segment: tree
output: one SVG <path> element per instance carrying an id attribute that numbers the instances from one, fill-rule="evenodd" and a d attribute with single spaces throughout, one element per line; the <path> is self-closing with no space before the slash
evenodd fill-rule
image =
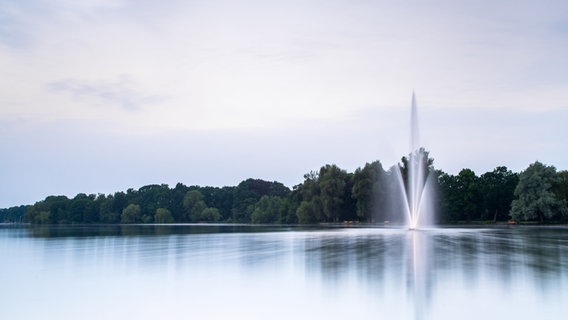
<path id="1" fill-rule="evenodd" d="M 323 214 L 327 220 L 336 222 L 340 220 L 342 206 L 344 202 L 345 186 L 346 185 L 345 180 L 346 172 L 335 165 L 326 165 L 320 169 L 319 179 L 320 189 L 320 195 L 322 203 Z"/>
<path id="2" fill-rule="evenodd" d="M 217 222 L 221 220 L 221 215 L 218 209 L 216 208 L 210 207 L 206 207 L 201 213 L 201 215 L 199 221 L 210 222 Z"/>
<path id="3" fill-rule="evenodd" d="M 568 170 L 564 170 L 559 172 L 558 171 L 559 180 L 554 187 L 555 193 L 558 199 L 564 200 L 568 201 Z"/>
<path id="4" fill-rule="evenodd" d="M 136 223 L 140 222 L 141 218 L 141 209 L 139 205 L 135 204 L 129 204 L 127 207 L 122 210 L 121 219 L 121 223 L 127 224 L 130 223 Z"/>
<path id="5" fill-rule="evenodd" d="M 233 222 L 242 222 L 247 223 L 251 221 L 251 216 L 255 208 L 255 206 L 262 196 L 273 196 L 286 197 L 291 191 L 281 183 L 275 181 L 273 182 L 266 181 L 259 179 L 248 179 L 243 181 L 233 190 L 232 219 Z"/>
<path id="6" fill-rule="evenodd" d="M 229 220 L 232 216 L 233 196 L 235 187 L 224 187 L 220 188 L 216 187 L 202 187 L 198 190 L 200 190 L 204 196 L 204 200 L 207 206 L 215 208 L 220 212 L 221 218 L 217 221 L 225 220 Z"/>
<path id="7" fill-rule="evenodd" d="M 174 219 L 171 213 L 168 209 L 162 208 L 158 208 L 155 213 L 154 218 L 155 223 L 173 223 Z"/>
<path id="8" fill-rule="evenodd" d="M 516 220 L 537 220 L 541 223 L 544 223 L 545 219 L 551 219 L 557 216 L 560 217 L 568 212 L 566 200 L 557 198 L 553 191 L 553 187 L 561 182 L 561 177 L 557 175 L 555 166 L 547 166 L 537 161 L 532 164 L 524 171 L 519 174 L 519 181 L 514 192 L 515 198 L 511 205 L 510 216 Z"/>
<path id="9" fill-rule="evenodd" d="M 282 209 L 280 213 L 279 223 L 286 224 L 294 224 L 298 223 L 298 218 L 296 213 L 299 203 L 297 200 L 298 192 L 293 190 L 288 197 L 282 199 Z"/>
<path id="10" fill-rule="evenodd" d="M 68 208 L 70 205 L 70 199 L 65 196 L 48 196 L 43 200 L 35 203 L 34 205 L 29 207 L 24 217 L 25 221 L 33 223 L 51 224 L 58 223 L 70 223 L 69 212 Z"/>
<path id="11" fill-rule="evenodd" d="M 457 205 L 459 209 L 464 214 L 467 221 L 471 221 L 473 217 L 477 216 L 479 200 L 478 178 L 473 170 L 469 169 L 462 169 L 459 173 L 457 177 L 457 190 L 460 194 Z"/>
<path id="12" fill-rule="evenodd" d="M 439 204 L 440 214 L 439 221 L 447 223 L 462 220 L 462 214 L 459 209 L 457 204 L 459 196 L 457 192 L 457 178 L 453 175 L 444 172 L 440 170 L 436 172 L 438 179 L 437 179 L 439 190 Z"/>
<path id="13" fill-rule="evenodd" d="M 384 187 L 382 183 L 385 172 L 380 162 L 376 161 L 370 164 L 366 163 L 364 167 L 356 169 L 352 179 L 352 196 L 356 201 L 356 214 L 358 218 L 369 222 L 373 221 L 376 210 L 379 203 L 383 202 L 383 198 L 386 196 Z"/>
<path id="14" fill-rule="evenodd" d="M 51 223 L 51 212 L 49 211 L 40 211 L 37 220 L 34 222 L 41 224 L 47 224 Z"/>
<path id="15" fill-rule="evenodd" d="M 298 218 L 298 222 L 301 224 L 310 224 L 315 222 L 318 221 L 317 215 L 315 207 L 314 201 L 302 201 L 299 206 L 296 212 Z"/>
<path id="16" fill-rule="evenodd" d="M 356 201 L 352 193 L 354 184 L 353 179 L 354 173 L 347 173 L 343 176 L 344 178 L 344 189 L 343 187 L 344 192 L 342 196 L 342 204 L 340 210 L 340 215 L 339 219 L 345 221 L 349 221 L 358 220 L 356 209 Z"/>
<path id="17" fill-rule="evenodd" d="M 100 197 L 99 216 L 100 222 L 107 223 L 115 223 L 119 222 L 120 218 L 118 212 L 122 212 L 113 210 L 115 200 L 113 195 L 109 195 L 104 198 Z"/>
<path id="18" fill-rule="evenodd" d="M 440 190 L 439 206 L 441 210 L 441 221 L 448 222 L 455 222 L 463 220 L 470 221 L 474 218 L 478 217 L 480 199 L 479 182 L 479 177 L 476 176 L 475 172 L 470 169 L 462 169 L 457 176 L 452 175 L 439 171 L 435 172 Z"/>
<path id="19" fill-rule="evenodd" d="M 140 188 L 136 193 L 136 203 L 140 205 L 141 207 L 142 214 L 146 221 L 151 221 L 155 213 L 158 208 L 168 208 L 170 204 L 171 200 L 171 193 L 169 188 L 167 184 L 162 184 L 160 185 L 155 184 L 151 185 L 147 185 Z"/>
<path id="20" fill-rule="evenodd" d="M 320 196 L 319 173 L 312 171 L 304 175 L 304 182 L 296 187 L 293 194 L 294 198 L 299 202 L 296 211 L 297 218 L 299 223 L 304 224 L 313 223 L 317 221 L 322 221 L 323 215 L 321 200 Z"/>
<path id="21" fill-rule="evenodd" d="M 174 219 L 174 222 L 181 222 L 185 221 L 185 209 L 183 205 L 183 201 L 185 196 L 190 188 L 181 183 L 177 183 L 175 188 L 171 190 L 171 203 L 168 209 L 170 210 Z"/>
<path id="22" fill-rule="evenodd" d="M 510 206 L 514 196 L 514 191 L 518 181 L 518 175 L 509 170 L 504 166 L 496 167 L 492 172 L 488 172 L 480 176 L 479 181 L 480 194 L 482 199 L 480 212 L 482 220 L 492 220 L 495 222 L 498 220 L 506 220 L 510 210 Z"/>
<path id="23" fill-rule="evenodd" d="M 183 200 L 183 206 L 185 210 L 186 215 L 185 216 L 187 220 L 192 222 L 196 222 L 200 221 L 201 215 L 204 209 L 208 208 L 203 200 L 203 194 L 198 190 L 189 190 L 186 194 Z"/>
<path id="24" fill-rule="evenodd" d="M 283 202 L 281 198 L 277 196 L 268 196 L 264 195 L 266 196 L 262 196 L 255 206 L 255 208 L 251 216 L 252 223 L 275 223 L 279 221 L 280 217 L 281 210 L 283 209 Z"/>
<path id="25" fill-rule="evenodd" d="M 14 222 L 19 223 L 23 221 L 26 213 L 30 206 L 26 206 L 22 205 L 22 206 L 13 207 L 5 209 L 0 209 L 0 223 L 5 222 Z"/>
<path id="26" fill-rule="evenodd" d="M 302 223 L 325 222 L 323 221 L 336 222 L 345 219 L 350 219 L 354 218 L 355 204 L 352 197 L 352 176 L 335 165 L 328 164 L 320 168 L 319 172 L 311 172 L 304 175 L 304 183 L 294 187 L 294 191 L 290 197 L 293 202 L 288 208 L 295 208 L 298 222 Z"/>
<path id="27" fill-rule="evenodd" d="M 90 223 L 98 221 L 98 209 L 94 207 L 94 200 L 96 196 L 92 194 L 91 195 L 87 195 L 83 193 L 79 193 L 70 201 L 67 210 L 68 214 L 67 216 L 70 222 L 75 223 Z"/>

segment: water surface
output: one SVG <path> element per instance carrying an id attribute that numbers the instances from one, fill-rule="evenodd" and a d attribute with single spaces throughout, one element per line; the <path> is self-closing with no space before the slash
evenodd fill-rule
<path id="1" fill-rule="evenodd" d="M 392 228 L 282 227 L 219 225 L 170 225 L 166 226 L 107 226 L 29 227 L 0 226 L 0 319 L 358 319 L 563 319 L 568 313 L 568 227 L 524 227 L 473 229 L 444 228 L 414 231 Z"/>

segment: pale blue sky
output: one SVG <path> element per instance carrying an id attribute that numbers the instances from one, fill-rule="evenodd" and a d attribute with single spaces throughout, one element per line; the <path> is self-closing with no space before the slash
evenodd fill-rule
<path id="1" fill-rule="evenodd" d="M 53 194 L 109 193 L 154 183 L 213 185 L 235 185 L 248 177 L 281 181 L 290 187 L 302 181 L 303 174 L 331 162 L 349 171 L 377 159 L 387 168 L 408 152 L 411 91 L 416 90 L 423 145 L 430 151 L 437 168 L 452 173 L 471 167 L 478 175 L 502 165 L 518 172 L 536 160 L 568 170 L 568 76 L 568 2 L 562 1 L 206 1 L 50 0 L 25 1 L 5 0 L 0 5 L 0 111 L 0 207 L 32 203 Z"/>

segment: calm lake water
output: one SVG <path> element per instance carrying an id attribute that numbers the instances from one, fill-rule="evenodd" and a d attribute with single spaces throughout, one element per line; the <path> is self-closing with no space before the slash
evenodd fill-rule
<path id="1" fill-rule="evenodd" d="M 334 319 L 566 319 L 568 315 L 568 227 L 510 227 L 479 229 L 442 228 L 414 231 L 392 228 L 315 228 L 202 225 L 171 225 L 167 226 L 109 226 L 31 227 L 0 226 L 0 319 Z"/>

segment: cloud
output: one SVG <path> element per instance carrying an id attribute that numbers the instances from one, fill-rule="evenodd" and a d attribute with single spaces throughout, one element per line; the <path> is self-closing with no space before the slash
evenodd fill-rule
<path id="1" fill-rule="evenodd" d="M 188 182 L 203 171 L 217 172 L 210 164 L 215 163 L 228 172 L 206 176 L 194 183 L 235 183 L 238 179 L 222 180 L 231 174 L 244 178 L 264 172 L 264 177 L 291 181 L 329 161 L 351 170 L 367 161 L 379 159 L 389 166 L 408 152 L 407 119 L 412 89 L 416 90 L 421 117 L 421 134 L 441 168 L 453 172 L 463 167 L 475 168 L 478 173 L 506 163 L 518 171 L 536 158 L 561 167 L 566 161 L 566 129 L 557 122 L 566 118 L 568 96 L 566 31 L 568 2 L 559 0 L 451 1 L 349 1 L 345 0 L 285 1 L 229 0 L 188 1 L 40 0 L 32 1 L 4 0 L 0 8 L 0 126 L 3 148 L 13 159 L 1 174 L 9 186 L 30 167 L 45 176 L 45 181 L 55 181 L 53 167 L 67 173 L 67 157 L 57 157 L 62 145 L 46 143 L 67 137 L 84 136 L 105 146 L 127 138 L 140 146 L 136 158 L 142 158 L 168 140 L 173 144 L 145 167 L 129 162 L 133 170 L 118 179 L 122 186 L 132 186 L 130 180 L 159 182 L 166 174 L 155 172 L 151 179 L 146 176 L 156 164 L 169 168 L 171 180 L 187 170 L 187 159 L 195 160 Z M 75 164 L 82 171 L 85 163 L 112 166 L 114 158 L 103 159 L 102 152 L 90 158 L 79 158 Z M 75 141 L 69 143 L 65 155 L 92 154 L 77 149 Z M 72 190 L 80 191 L 83 182 L 71 174 Z M 56 186 L 36 184 L 50 195 Z M 118 154 L 125 149 L 120 145 L 105 154 Z M 149 147 L 147 137 L 163 137 Z M 42 157 L 52 157 L 51 163 L 34 160 Z M 34 154 L 30 149 L 52 146 Z M 88 174 L 101 176 L 102 167 Z M 221 153 L 229 148 L 236 156 Z M 34 174 L 29 174 L 29 183 L 35 183 Z M 190 150 L 181 155 L 175 154 L 179 149 Z M 267 154 L 279 156 L 262 161 Z"/>
<path id="2" fill-rule="evenodd" d="M 46 83 L 47 90 L 56 93 L 63 93 L 71 95 L 74 98 L 80 100 L 90 100 L 92 104 L 110 106 L 118 106 L 126 110 L 134 111 L 139 110 L 145 105 L 149 105 L 161 102 L 166 98 L 164 96 L 148 94 L 134 81 L 126 76 L 121 76 L 115 81 L 111 82 L 102 80 L 98 81 L 93 81 L 74 79 L 67 79 Z"/>

